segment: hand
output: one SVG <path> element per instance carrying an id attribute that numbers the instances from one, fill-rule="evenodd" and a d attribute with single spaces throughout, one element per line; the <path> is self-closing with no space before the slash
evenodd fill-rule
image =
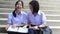
<path id="1" fill-rule="evenodd" d="M 23 24 L 13 24 L 12 27 L 16 27 L 19 26 L 23 27 L 25 25 Z"/>
<path id="2" fill-rule="evenodd" d="M 45 27 L 47 25 L 43 24 L 41 25 L 38 26 L 40 27 Z"/>
<path id="3" fill-rule="evenodd" d="M 20 24 L 17 26 L 19 26 L 23 27 L 24 25 L 25 24 Z"/>
<path id="4" fill-rule="evenodd" d="M 7 28 L 8 29 L 10 25 L 8 23 L 5 28 L 7 32 Z"/>
<path id="5" fill-rule="evenodd" d="M 13 24 L 12 27 L 14 28 L 18 26 L 18 24 Z"/>
<path id="6" fill-rule="evenodd" d="M 6 29 L 7 32 L 8 27 L 4 28 Z"/>
<path id="7" fill-rule="evenodd" d="M 35 30 L 39 30 L 38 26 L 34 26 L 33 29 Z"/>

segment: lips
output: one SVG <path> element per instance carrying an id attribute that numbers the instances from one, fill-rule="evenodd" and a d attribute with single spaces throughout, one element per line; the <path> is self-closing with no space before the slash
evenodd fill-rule
<path id="1" fill-rule="evenodd" d="M 22 7 L 17 7 L 17 9 L 20 9 Z"/>

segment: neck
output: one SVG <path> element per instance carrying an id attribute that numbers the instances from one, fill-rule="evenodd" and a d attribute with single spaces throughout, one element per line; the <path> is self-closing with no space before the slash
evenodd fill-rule
<path id="1" fill-rule="evenodd" d="M 32 14 L 35 16 L 38 14 L 36 13 Z"/>
<path id="2" fill-rule="evenodd" d="M 20 14 L 22 12 L 20 11 L 16 11 L 17 14 Z"/>

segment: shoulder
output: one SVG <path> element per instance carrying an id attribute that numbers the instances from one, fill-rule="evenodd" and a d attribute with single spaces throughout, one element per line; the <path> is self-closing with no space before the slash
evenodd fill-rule
<path id="1" fill-rule="evenodd" d="M 13 15 L 12 12 L 7 15 L 11 16 L 10 15 L 12 16 Z"/>
<path id="2" fill-rule="evenodd" d="M 27 15 L 27 13 L 23 11 L 20 13 L 23 15 Z"/>
<path id="3" fill-rule="evenodd" d="M 12 12 L 8 14 L 8 18 L 11 19 L 13 16 Z"/>
<path id="4" fill-rule="evenodd" d="M 30 11 L 28 11 L 27 14 L 30 15 L 33 13 Z"/>
<path id="5" fill-rule="evenodd" d="M 39 15 L 44 14 L 45 14 L 43 11 L 39 10 L 38 13 Z"/>

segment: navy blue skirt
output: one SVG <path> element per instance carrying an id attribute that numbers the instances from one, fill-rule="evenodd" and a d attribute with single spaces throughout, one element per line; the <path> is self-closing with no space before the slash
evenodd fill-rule
<path id="1" fill-rule="evenodd" d="M 11 34 L 27 34 L 29 33 L 25 33 L 13 32 L 9 31 L 6 33 Z"/>

